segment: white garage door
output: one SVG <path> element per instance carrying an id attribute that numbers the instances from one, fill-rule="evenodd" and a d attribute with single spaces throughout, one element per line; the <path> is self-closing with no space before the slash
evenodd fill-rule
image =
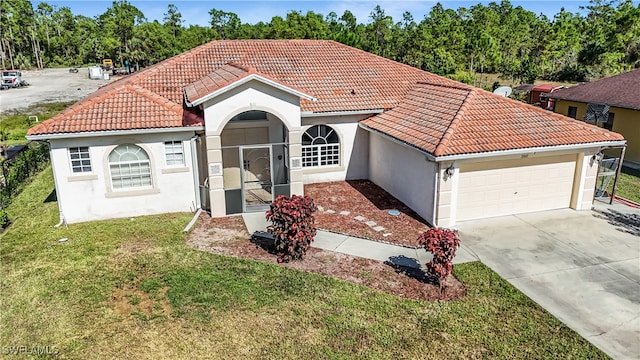
<path id="1" fill-rule="evenodd" d="M 461 164 L 458 190 L 457 221 L 562 208 L 566 208 L 570 206 L 576 162 L 574 154 L 564 156 L 542 157 L 502 161 L 482 162 Z"/>

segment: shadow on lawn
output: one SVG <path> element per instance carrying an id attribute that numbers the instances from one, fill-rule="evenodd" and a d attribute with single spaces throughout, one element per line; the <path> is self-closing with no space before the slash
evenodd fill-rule
<path id="1" fill-rule="evenodd" d="M 426 225 L 428 225 L 426 221 L 402 202 L 374 183 L 368 180 L 347 180 L 346 183 L 360 193 L 379 210 L 390 210 L 395 209 L 408 216 Z"/>
<path id="2" fill-rule="evenodd" d="M 438 280 L 436 276 L 427 272 L 423 271 L 420 267 L 420 265 L 416 259 L 410 258 L 403 255 L 398 256 L 393 256 L 389 258 L 389 260 L 385 261 L 384 264 L 393 268 L 395 272 L 417 280 L 423 283 L 434 285 L 438 285 Z"/>
<path id="3" fill-rule="evenodd" d="M 631 234 L 631 235 L 640 236 L 640 216 L 636 214 L 629 214 L 620 212 L 612 209 L 606 210 L 608 211 L 594 210 L 595 214 L 593 216 L 598 218 L 607 220 L 608 223 L 614 226 L 616 226 L 617 230 Z"/>
<path id="4" fill-rule="evenodd" d="M 54 202 L 57 201 L 57 194 L 55 189 L 52 190 L 52 191 L 47 197 L 44 201 L 44 203 Z"/>

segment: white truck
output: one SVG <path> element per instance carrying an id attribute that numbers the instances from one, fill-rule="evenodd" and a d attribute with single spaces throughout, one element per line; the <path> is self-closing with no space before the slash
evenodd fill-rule
<path id="1" fill-rule="evenodd" d="M 15 88 L 23 86 L 29 86 L 28 82 L 22 79 L 22 75 L 20 71 L 16 70 L 2 70 L 2 82 L 1 86 L 3 90 L 9 88 Z"/>

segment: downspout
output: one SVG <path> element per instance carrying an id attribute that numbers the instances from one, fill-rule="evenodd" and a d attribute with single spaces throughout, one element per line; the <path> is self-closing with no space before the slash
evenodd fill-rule
<path id="1" fill-rule="evenodd" d="M 56 174 L 55 166 L 55 162 L 53 158 L 51 143 L 48 141 L 43 141 L 47 143 L 49 149 L 49 153 L 52 170 L 53 174 L 54 184 L 58 206 L 60 221 L 53 228 L 58 228 L 63 224 L 68 227 L 66 220 L 63 213 L 61 202 L 61 197 L 59 196 L 60 192 Z"/>
<path id="2" fill-rule="evenodd" d="M 193 179 L 195 196 L 196 211 L 201 209 L 200 189 L 199 178 L 199 169 L 198 171 L 199 166 L 197 156 L 196 143 L 199 136 L 196 134 L 190 139 L 192 166 Z"/>
<path id="3" fill-rule="evenodd" d="M 434 189 L 435 193 L 433 198 L 434 198 L 433 210 L 432 215 L 433 216 L 432 221 L 432 225 L 437 227 L 438 211 L 438 206 L 440 198 L 439 188 L 440 170 L 440 164 L 438 163 L 434 163 L 435 169 L 436 167 L 435 176 L 435 187 Z"/>

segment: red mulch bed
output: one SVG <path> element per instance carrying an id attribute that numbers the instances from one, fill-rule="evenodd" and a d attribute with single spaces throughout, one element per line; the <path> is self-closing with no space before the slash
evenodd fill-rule
<path id="1" fill-rule="evenodd" d="M 419 234 L 429 229 L 429 224 L 406 205 L 372 182 L 367 180 L 354 180 L 352 181 L 345 181 L 311 184 L 305 185 L 305 195 L 311 196 L 322 211 L 315 212 L 317 228 L 359 237 L 416 248 L 420 246 L 417 241 Z M 384 227 L 383 231 L 376 231 L 364 222 L 373 221 L 378 225 Z M 401 213 L 397 216 L 393 216 L 388 213 L 393 208 Z M 359 221 L 354 218 L 360 215 L 366 219 Z M 339 215 L 343 211 L 348 211 L 350 215 Z"/>
<path id="2" fill-rule="evenodd" d="M 445 279 L 443 290 L 420 270 L 399 267 L 373 260 L 361 258 L 315 248 L 311 248 L 304 259 L 283 264 L 281 266 L 312 272 L 344 280 L 379 290 L 405 298 L 428 301 L 445 300 L 453 300 L 465 296 L 466 290 L 463 285 L 452 275 Z M 263 242 L 252 242 L 241 217 L 237 216 L 222 218 L 211 218 L 204 213 L 199 219 L 197 224 L 187 238 L 187 245 L 196 249 L 213 253 L 261 261 L 269 263 L 277 263 L 277 256 L 270 251 L 270 245 Z"/>

